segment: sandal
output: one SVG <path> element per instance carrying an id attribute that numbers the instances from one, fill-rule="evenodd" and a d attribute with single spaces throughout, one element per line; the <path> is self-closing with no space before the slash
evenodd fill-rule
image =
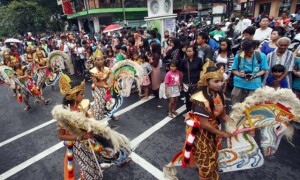
<path id="1" fill-rule="evenodd" d="M 115 121 L 118 121 L 120 119 L 116 116 L 112 116 L 111 119 Z"/>
<path id="2" fill-rule="evenodd" d="M 44 104 L 47 105 L 49 104 L 50 100 L 48 99 L 46 100 L 44 100 Z"/>
<path id="3" fill-rule="evenodd" d="M 179 116 L 179 112 L 178 114 L 175 110 L 174 112 L 171 112 L 176 116 L 174 117 L 178 117 Z"/>
<path id="4" fill-rule="evenodd" d="M 24 111 L 28 111 L 30 108 L 30 106 L 28 104 L 24 109 Z"/>
<path id="5" fill-rule="evenodd" d="M 168 114 L 168 117 L 173 118 L 175 117 L 173 115 L 170 111 Z"/>

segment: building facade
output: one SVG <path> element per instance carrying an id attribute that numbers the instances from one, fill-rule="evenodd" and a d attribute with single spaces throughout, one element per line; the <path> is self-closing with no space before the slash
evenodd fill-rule
<path id="1" fill-rule="evenodd" d="M 67 15 L 67 19 L 74 23 L 77 21 L 79 29 L 83 28 L 87 31 L 92 31 L 95 33 L 99 32 L 101 25 L 108 25 L 113 23 L 117 23 L 124 24 L 124 23 L 138 26 L 145 24 L 144 20 L 143 20 L 146 15 L 147 17 L 147 0 L 125 0 L 127 1 L 121 0 L 70 0 L 72 6 L 73 12 Z"/>
<path id="2" fill-rule="evenodd" d="M 276 18 L 280 16 L 282 15 L 280 14 L 284 11 L 288 12 L 292 14 L 296 13 L 296 10 L 300 8 L 300 0 L 240 0 L 241 8 L 242 12 L 247 13 L 248 15 L 256 17 L 264 11 L 270 16 L 272 16 Z"/>

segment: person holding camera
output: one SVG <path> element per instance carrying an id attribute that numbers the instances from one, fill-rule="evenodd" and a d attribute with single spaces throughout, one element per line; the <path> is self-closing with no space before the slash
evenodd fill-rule
<path id="1" fill-rule="evenodd" d="M 232 105 L 236 103 L 243 102 L 247 96 L 248 96 L 256 90 L 262 86 L 262 77 L 269 68 L 266 55 L 255 50 L 256 44 L 254 40 L 247 40 L 242 43 L 242 52 L 236 55 L 232 67 L 232 72 L 234 75 L 233 81 L 234 85 L 234 88 L 231 93 Z"/>

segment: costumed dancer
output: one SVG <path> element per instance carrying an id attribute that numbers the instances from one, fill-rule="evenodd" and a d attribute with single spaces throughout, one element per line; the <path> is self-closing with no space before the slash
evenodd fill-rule
<path id="1" fill-rule="evenodd" d="M 110 83 L 108 82 L 110 73 L 111 73 L 109 68 L 105 66 L 105 61 L 102 53 L 100 52 L 94 54 L 94 61 L 95 67 L 89 71 L 92 76 L 93 83 L 92 88 L 94 92 L 94 106 L 93 108 L 94 112 L 94 116 L 96 120 L 100 120 L 104 119 L 106 111 L 105 108 L 107 90 L 111 87 Z M 112 115 L 112 119 L 117 120 L 117 117 L 113 116 Z"/>
<path id="2" fill-rule="evenodd" d="M 24 55 L 25 60 L 27 64 L 27 67 L 31 69 L 35 68 L 34 67 L 34 63 L 33 48 L 32 50 L 31 46 L 28 46 L 26 49 L 26 53 Z"/>
<path id="3" fill-rule="evenodd" d="M 91 137 L 91 133 L 85 133 L 84 135 L 80 136 L 71 135 L 69 131 L 65 128 L 58 122 L 57 127 L 58 136 L 60 140 L 64 141 L 65 146 L 67 146 L 67 149 L 64 161 L 64 179 L 67 180 L 74 180 L 75 178 L 74 168 L 74 164 L 73 160 L 74 156 L 79 156 L 76 158 L 80 158 L 80 154 L 74 154 L 74 147 L 76 144 L 79 148 L 81 146 L 80 141 L 85 140 L 86 140 Z M 80 104 L 82 101 L 84 97 L 85 82 L 71 82 L 71 81 L 67 75 L 62 75 L 62 76 L 59 82 L 60 88 L 61 93 L 65 95 L 64 99 L 63 100 L 63 106 L 71 111 L 78 111 L 78 112 L 82 111 Z M 93 161 L 90 163 L 96 167 L 97 169 L 97 165 L 95 161 Z M 84 176 L 83 170 L 80 175 L 81 178 L 85 177 Z M 87 147 L 83 146 L 84 147 L 86 151 L 90 151 Z M 99 171 L 100 175 L 98 176 L 102 177 L 102 173 L 100 172 Z M 98 171 L 100 170 L 98 167 Z"/>
<path id="4" fill-rule="evenodd" d="M 49 63 L 48 65 L 47 60 L 44 55 L 42 51 L 38 50 L 36 52 L 35 64 L 35 68 L 37 72 L 37 80 L 36 84 L 39 89 L 40 89 L 41 93 L 38 97 L 38 99 L 43 101 L 46 106 L 48 104 L 50 100 L 49 99 L 45 99 L 42 94 L 43 94 L 42 91 L 43 87 L 44 87 L 47 74 L 46 74 L 48 67 L 49 69 Z"/>
<path id="5" fill-rule="evenodd" d="M 195 93 L 191 96 L 192 107 L 192 111 L 188 112 L 185 121 L 187 125 L 187 133 L 186 140 L 183 151 L 179 152 L 175 157 L 175 159 L 181 156 L 182 165 L 183 167 L 192 166 L 197 166 L 199 174 L 201 180 L 219 180 L 218 167 L 218 150 L 219 142 L 216 137 L 224 137 L 226 138 L 231 137 L 231 134 L 225 131 L 221 131 L 219 128 L 219 119 L 227 120 L 231 118 L 226 114 L 224 106 L 224 96 L 221 91 L 223 75 L 222 72 L 217 69 L 211 61 L 209 61 L 203 66 L 203 70 L 201 73 L 201 79 L 198 83 L 198 87 L 199 91 Z M 165 166 L 164 171 L 165 175 L 171 177 L 175 175 L 175 174 L 169 165 Z"/>
<path id="6" fill-rule="evenodd" d="M 18 61 L 15 57 L 10 55 L 10 53 L 6 50 L 4 50 L 2 56 L 3 54 L 3 61 L 4 65 L 12 68 L 13 70 L 15 66 L 15 65 Z M 16 87 L 15 89 L 15 84 L 12 85 L 10 84 L 7 85 L 13 87 L 12 89 L 13 89 L 14 96 L 17 96 Z M 12 80 L 11 83 L 14 83 Z"/>
<path id="7" fill-rule="evenodd" d="M 75 161 L 75 162 L 79 164 L 81 168 L 81 179 L 97 179 L 101 180 L 103 177 L 101 167 L 105 164 L 109 166 L 113 164 L 121 166 L 131 160 L 129 156 L 131 152 L 130 144 L 129 140 L 125 136 L 110 129 L 107 122 L 104 123 L 88 117 L 92 116 L 89 101 L 84 99 L 85 82 L 71 82 L 71 79 L 66 75 L 61 73 L 61 77 L 59 81 L 61 93 L 65 95 L 63 101 L 63 105 L 58 105 L 53 108 L 52 113 L 53 117 L 57 120 L 58 124 L 57 130 L 59 139 L 65 141 L 64 143 L 68 148 L 66 154 L 64 168 L 65 171 L 64 176 L 65 180 L 74 179 L 74 169 L 73 156 Z"/>

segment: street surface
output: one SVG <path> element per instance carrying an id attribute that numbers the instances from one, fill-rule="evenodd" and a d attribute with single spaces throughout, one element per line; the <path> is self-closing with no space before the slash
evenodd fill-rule
<path id="1" fill-rule="evenodd" d="M 52 120 L 51 111 L 54 105 L 60 104 L 63 96 L 60 94 L 58 86 L 56 91 L 52 91 L 48 86 L 44 91 L 45 97 L 50 98 L 51 102 L 47 107 L 42 103 L 33 104 L 33 99 L 29 100 L 32 107 L 29 112 L 23 112 L 24 104 L 18 102 L 12 95 L 11 90 L 7 88 L 6 84 L 0 85 L 0 108 L 1 112 L 0 121 L 0 180 L 4 179 L 19 180 L 63 180 L 63 160 L 66 149 L 58 139 L 56 133 L 56 122 Z M 162 178 L 162 172 L 163 166 L 167 164 L 178 151 L 182 149 L 185 138 L 185 126 L 183 114 L 185 107 L 182 101 L 178 104 L 178 112 L 182 112 L 179 117 L 172 119 L 167 116 L 167 111 L 168 101 L 151 97 L 148 101 L 140 100 L 136 94 L 124 99 L 124 103 L 117 115 L 119 115 L 119 121 L 109 121 L 110 126 L 117 127 L 117 131 L 124 134 L 131 139 L 131 143 L 135 149 L 132 155 L 132 161 L 121 168 L 116 166 L 111 167 L 104 171 L 104 180 L 149 180 Z M 283 138 L 281 142 L 278 150 L 274 157 L 266 158 L 265 163 L 261 168 L 245 171 L 220 174 L 222 180 L 233 180 L 237 179 L 250 180 L 270 179 L 275 180 L 294 180 L 299 179 L 300 175 L 299 167 L 300 163 L 300 130 L 295 128 L 295 134 L 293 140 L 294 146 L 290 144 Z M 196 167 L 184 169 L 177 166 L 178 175 L 176 176 L 181 180 L 195 180 L 199 179 Z M 86 82 L 86 97 L 91 100 L 90 82 Z M 74 168 L 79 179 L 79 173 L 78 168 Z"/>

